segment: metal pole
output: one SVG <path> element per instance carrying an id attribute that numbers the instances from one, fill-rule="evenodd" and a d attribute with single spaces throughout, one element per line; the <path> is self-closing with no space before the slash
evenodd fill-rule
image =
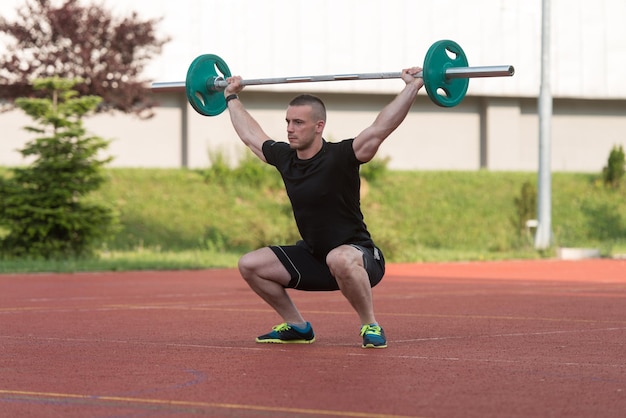
<path id="1" fill-rule="evenodd" d="M 251 85 L 262 85 L 313 82 L 359 80 L 386 79 L 401 78 L 402 72 L 390 72 L 388 73 L 372 73 L 328 75 L 288 77 L 254 79 L 242 80 L 242 85 L 246 86 Z M 513 76 L 515 71 L 514 66 L 508 65 L 501 66 L 469 67 L 451 67 L 444 70 L 446 78 L 452 79 L 459 78 L 471 78 Z M 154 90 L 177 90 L 185 88 L 185 82 L 154 82 L 151 87 Z M 207 82 L 209 88 L 212 86 L 211 90 L 217 91 L 224 90 L 228 84 L 222 77 L 209 77 Z M 422 71 L 414 76 L 418 78 L 423 76 Z"/>
<path id="2" fill-rule="evenodd" d="M 537 208 L 538 224 L 535 237 L 535 249 L 544 250 L 550 247 L 552 242 L 551 211 L 551 133 L 552 99 L 550 84 L 550 53 L 551 7 L 550 0 L 542 0 L 542 44 L 541 67 L 541 84 L 538 104 L 539 116 L 539 160 L 538 183 L 538 204 Z"/>

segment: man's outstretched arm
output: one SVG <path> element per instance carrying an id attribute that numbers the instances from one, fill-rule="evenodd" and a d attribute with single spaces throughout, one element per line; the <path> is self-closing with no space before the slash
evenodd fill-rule
<path id="1" fill-rule="evenodd" d="M 264 142 L 270 138 L 263 130 L 256 120 L 248 112 L 243 105 L 241 101 L 237 99 L 228 100 L 227 104 L 232 124 L 237 134 L 246 146 L 248 146 L 255 155 L 263 161 L 267 162 L 262 151 L 262 146 Z M 225 89 L 224 94 L 226 97 L 239 93 L 244 89 L 240 83 L 242 77 L 236 76 L 228 78 L 229 85 Z"/>
<path id="2" fill-rule="evenodd" d="M 402 78 L 406 83 L 405 87 L 379 114 L 373 123 L 356 137 L 353 143 L 353 146 L 357 159 L 362 162 L 368 162 L 373 158 L 384 140 L 400 125 L 405 118 L 419 91 L 423 85 L 423 79 L 413 77 L 422 69 L 417 67 L 402 70 Z"/>

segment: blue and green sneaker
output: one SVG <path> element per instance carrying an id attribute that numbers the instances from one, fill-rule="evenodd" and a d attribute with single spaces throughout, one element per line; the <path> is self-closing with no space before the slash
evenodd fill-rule
<path id="1" fill-rule="evenodd" d="M 315 342 L 315 337 L 310 323 L 306 322 L 306 327 L 302 328 L 286 323 L 284 323 L 274 326 L 271 332 L 260 336 L 255 339 L 257 343 L 302 344 L 309 344 Z"/>
<path id="2" fill-rule="evenodd" d="M 383 329 L 379 325 L 375 324 L 367 324 L 362 326 L 360 334 L 363 338 L 362 348 L 387 348 L 386 338 Z"/>

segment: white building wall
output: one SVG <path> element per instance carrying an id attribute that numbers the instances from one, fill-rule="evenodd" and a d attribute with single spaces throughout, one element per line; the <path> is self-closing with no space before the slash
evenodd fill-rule
<path id="1" fill-rule="evenodd" d="M 482 165 L 490 169 L 537 170 L 538 131 L 536 102 L 540 79 L 541 0 L 273 0 L 257 1 L 177 0 L 103 0 L 103 4 L 119 16 L 135 11 L 145 18 L 164 17 L 159 29 L 173 39 L 147 69 L 145 76 L 156 81 L 183 81 L 191 61 L 200 54 L 215 53 L 227 62 L 232 72 L 247 78 L 390 71 L 421 64 L 429 46 L 439 39 L 453 39 L 463 47 L 471 65 L 513 64 L 517 70 L 514 77 L 471 80 L 467 98 L 455 109 L 441 109 L 430 103 L 423 92 L 406 121 L 380 152 L 391 157 L 393 168 L 428 169 L 477 169 Z M 553 127 L 553 170 L 594 171 L 601 169 L 613 144 L 626 144 L 626 79 L 623 75 L 626 61 L 626 0 L 552 0 L 552 89 L 556 100 Z M 226 114 L 206 119 L 182 104 L 185 96 L 160 95 L 163 105 L 156 110 L 156 117 L 147 122 L 123 115 L 99 115 L 86 121 L 93 133 L 113 140 L 108 152 L 115 156 L 114 166 L 177 167 L 184 163 L 193 168 L 209 164 L 208 150 L 223 149 L 238 155 L 240 147 Z M 328 97 L 329 115 L 327 137 L 336 139 L 353 136 L 373 120 L 378 110 L 403 86 L 399 80 L 358 81 L 251 87 L 242 96 L 267 131 L 276 138 L 284 138 L 284 106 L 295 91 L 310 91 Z M 22 164 L 17 151 L 29 137 L 21 128 L 31 122 L 18 112 L 0 114 L 0 165 Z M 0 6 L 1 15 L 10 18 L 22 0 L 3 0 Z M 7 38 L 0 38 L 1 51 Z"/>
<path id="2" fill-rule="evenodd" d="M 536 171 L 538 167 L 538 123 L 536 99 L 512 98 L 493 98 L 469 96 L 456 108 L 442 110 L 432 105 L 427 97 L 421 96 L 414 105 L 406 120 L 381 147 L 379 156 L 390 158 L 390 167 L 394 169 L 438 170 L 475 170 L 481 168 L 493 170 Z M 90 132 L 112 140 L 107 153 L 115 157 L 112 167 L 178 167 L 186 165 L 192 168 L 207 167 L 210 163 L 210 152 L 221 152 L 236 161 L 245 150 L 233 131 L 227 112 L 214 117 L 204 117 L 187 108 L 187 123 L 183 122 L 185 112 L 178 106 L 185 96 L 166 94 L 163 106 L 156 109 L 157 116 L 149 121 L 140 121 L 129 115 L 100 115 L 87 119 L 86 125 Z M 586 101 L 558 98 L 555 102 L 552 131 L 552 170 L 558 171 L 600 172 L 613 146 L 620 144 L 626 148 L 626 101 Z M 354 136 L 374 119 L 378 111 L 392 95 L 322 94 L 328 108 L 328 122 L 325 135 L 328 140 L 337 140 Z M 270 136 L 285 140 L 284 106 L 293 93 L 264 93 L 250 91 L 241 95 L 247 106 Z M 24 163 L 17 151 L 31 136 L 21 128 L 32 123 L 25 115 L 15 112 L 0 114 L 0 165 L 10 166 Z M 187 149 L 183 155 L 182 133 L 185 123 L 187 127 Z"/>
<path id="3" fill-rule="evenodd" d="M 163 30 L 175 38 L 166 46 L 162 59 L 156 60 L 148 72 L 157 80 L 184 80 L 188 65 L 198 54 L 211 53 L 221 56 L 228 64 L 232 72 L 250 78 L 359 72 L 397 71 L 404 67 L 421 64 L 429 46 L 438 39 L 453 39 L 463 47 L 471 65 L 514 64 L 518 72 L 513 79 L 471 80 L 471 94 L 535 97 L 539 88 L 540 74 L 541 0 L 273 0 L 257 1 L 235 0 L 226 1 L 206 0 L 153 0 L 148 7 L 142 0 L 106 0 L 108 4 L 123 13 L 133 9 L 150 16 L 164 16 Z M 626 64 L 626 2 L 622 0 L 597 0 L 592 3 L 581 0 L 552 0 L 553 94 L 558 97 L 626 98 L 626 86 L 622 70 Z M 386 81 L 311 84 L 310 89 L 317 91 L 359 91 L 394 92 L 394 85 Z M 275 86 L 268 89 L 300 90 L 300 86 Z"/>
<path id="4" fill-rule="evenodd" d="M 541 0 L 263 0 L 176 0 L 103 0 L 103 4 L 119 17 L 136 10 L 143 18 L 163 17 L 159 30 L 173 39 L 147 70 L 147 76 L 160 81 L 184 80 L 188 66 L 196 56 L 210 52 L 221 56 L 233 72 L 249 78 L 361 72 L 398 71 L 404 67 L 421 64 L 429 46 L 438 39 L 453 39 L 463 47 L 471 65 L 515 64 L 518 74 L 512 79 L 472 80 L 470 94 L 534 97 L 538 94 L 540 75 Z M 626 98 L 626 83 L 622 74 L 626 63 L 626 0 L 552 0 L 552 20 L 553 90 L 556 97 Z M 316 91 L 372 91 L 391 93 L 396 88 L 387 81 L 311 84 Z M 11 18 L 23 0 L 2 0 L 0 14 Z M 300 90 L 299 86 L 280 86 L 271 88 Z"/>
<path id="5" fill-rule="evenodd" d="M 497 170 L 509 170 L 514 167 L 518 169 L 526 166 L 525 156 L 527 155 L 527 146 L 521 134 L 522 129 L 521 110 L 519 104 L 519 100 L 513 99 L 495 99 L 486 103 L 485 112 L 486 135 L 489 140 L 486 145 L 486 164 L 490 169 Z M 537 160 L 532 160 L 536 164 Z"/>

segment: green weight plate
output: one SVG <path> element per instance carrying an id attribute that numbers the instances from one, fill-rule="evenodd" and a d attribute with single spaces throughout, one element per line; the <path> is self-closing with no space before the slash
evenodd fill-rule
<path id="1" fill-rule="evenodd" d="M 452 67 L 467 67 L 468 63 L 467 59 L 463 51 L 459 45 L 453 41 L 449 40 L 441 40 L 433 44 L 429 49 L 424 60 L 423 71 L 424 84 L 428 95 L 433 102 L 442 107 L 452 107 L 458 105 L 463 99 L 467 91 L 469 83 L 469 78 L 446 79 L 445 70 Z"/>
<path id="2" fill-rule="evenodd" d="M 187 98 L 192 107 L 199 113 L 205 116 L 216 116 L 223 112 L 227 106 L 223 91 L 214 89 L 213 84 L 216 77 L 223 77 L 224 79 L 231 76 L 230 70 L 225 62 L 218 56 L 210 54 L 206 54 L 198 57 L 192 62 L 188 70 L 185 85 Z"/>

